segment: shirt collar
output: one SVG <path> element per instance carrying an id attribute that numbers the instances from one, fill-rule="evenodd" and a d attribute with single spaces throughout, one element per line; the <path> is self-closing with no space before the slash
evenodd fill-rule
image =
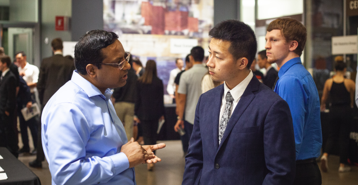
<path id="1" fill-rule="evenodd" d="M 224 98 L 229 90 L 235 102 L 239 100 L 246 89 L 248 85 L 253 77 L 253 73 L 251 69 L 250 72 L 247 77 L 232 89 L 230 90 L 227 86 L 225 82 L 224 85 L 224 96 L 223 94 Z"/>
<path id="2" fill-rule="evenodd" d="M 72 75 L 71 80 L 73 82 L 83 89 L 84 91 L 88 96 L 89 97 L 100 96 L 105 99 L 109 99 L 111 97 L 112 93 L 113 92 L 109 89 L 110 88 L 106 89 L 104 96 L 99 89 L 87 80 L 80 75 L 78 74 L 77 70 L 75 70 Z"/>
<path id="3" fill-rule="evenodd" d="M 294 65 L 298 64 L 302 64 L 300 57 L 295 57 L 297 58 L 294 58 L 286 62 L 280 69 L 278 73 L 279 78 L 286 73 L 286 71 Z"/>
<path id="4" fill-rule="evenodd" d="M 24 67 L 25 68 L 21 68 L 21 66 L 18 68 L 22 69 L 20 70 L 27 69 L 28 65 L 28 63 L 27 61 Z"/>
<path id="5" fill-rule="evenodd" d="M 57 51 L 53 53 L 55 54 L 53 55 L 63 55 L 62 51 Z"/>
<path id="6" fill-rule="evenodd" d="M 2 72 L 2 77 L 4 77 L 9 70 L 9 68 L 7 69 L 6 70 Z"/>
<path id="7" fill-rule="evenodd" d="M 194 64 L 192 68 L 197 67 L 205 67 L 201 64 Z"/>

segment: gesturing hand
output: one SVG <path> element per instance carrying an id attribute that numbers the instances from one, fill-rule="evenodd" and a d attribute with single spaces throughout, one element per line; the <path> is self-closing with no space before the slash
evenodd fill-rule
<path id="1" fill-rule="evenodd" d="M 164 143 L 158 143 L 160 144 L 152 145 L 145 145 L 141 146 L 146 150 L 147 155 L 146 156 L 146 163 L 156 163 L 161 161 L 161 159 L 155 155 L 154 155 L 153 151 L 164 148 L 167 145 Z"/>
<path id="2" fill-rule="evenodd" d="M 139 146 L 138 142 L 134 142 L 134 138 L 130 138 L 132 139 L 127 143 L 122 146 L 121 151 L 122 152 L 127 156 L 129 163 L 129 167 L 131 168 L 137 165 L 145 162 L 146 158 L 147 151 L 140 145 Z M 153 159 L 153 156 L 152 157 Z"/>

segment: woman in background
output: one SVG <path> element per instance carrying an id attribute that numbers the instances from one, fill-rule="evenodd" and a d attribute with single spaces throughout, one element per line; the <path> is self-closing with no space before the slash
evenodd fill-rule
<path id="1" fill-rule="evenodd" d="M 349 132 L 350 124 L 353 119 L 352 114 L 352 110 L 354 101 L 355 83 L 351 80 L 344 77 L 347 68 L 346 64 L 342 61 L 337 61 L 335 65 L 335 70 L 336 74 L 331 78 L 326 81 L 324 86 L 321 104 L 321 111 L 324 111 L 326 107 L 326 101 L 329 94 L 331 100 L 330 115 L 330 126 L 331 132 L 324 149 L 324 153 L 321 158 L 321 170 L 325 172 L 328 170 L 327 161 L 329 152 L 331 152 L 334 145 L 334 141 L 339 139 L 339 144 L 340 166 L 338 170 L 339 172 L 343 172 L 350 171 L 350 167 L 346 166 L 348 157 L 349 147 Z"/>
<path id="2" fill-rule="evenodd" d="M 144 144 L 149 145 L 156 144 L 157 138 L 158 121 L 164 119 L 164 102 L 163 97 L 164 93 L 162 80 L 157 77 L 156 61 L 150 60 L 146 63 L 146 67 L 143 75 L 138 79 L 137 86 L 137 97 L 135 105 L 135 121 L 141 124 L 143 130 Z M 148 171 L 152 171 L 154 167 L 154 164 L 147 164 Z"/>

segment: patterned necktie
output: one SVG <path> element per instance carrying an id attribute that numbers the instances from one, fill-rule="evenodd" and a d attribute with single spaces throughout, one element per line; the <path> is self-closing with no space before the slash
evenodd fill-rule
<path id="1" fill-rule="evenodd" d="M 229 120 L 231 115 L 231 108 L 234 100 L 230 92 L 227 92 L 226 98 L 226 102 L 225 109 L 220 121 L 219 128 L 219 145 L 221 142 L 221 140 L 223 136 Z"/>

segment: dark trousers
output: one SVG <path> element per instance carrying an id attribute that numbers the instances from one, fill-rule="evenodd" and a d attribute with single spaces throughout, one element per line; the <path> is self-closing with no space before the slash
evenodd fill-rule
<path id="1" fill-rule="evenodd" d="M 303 161 L 296 161 L 296 173 L 293 185 L 320 185 L 322 184 L 321 175 L 320 171 L 316 162 L 315 159 L 311 159 L 307 162 Z"/>
<path id="2" fill-rule="evenodd" d="M 11 112 L 10 116 L 8 116 L 4 113 L 0 113 L 0 147 L 6 147 L 17 159 L 18 155 L 18 146 L 17 139 L 18 135 L 17 134 L 13 128 L 13 115 Z"/>
<path id="3" fill-rule="evenodd" d="M 349 143 L 350 125 L 353 119 L 352 114 L 352 109 L 348 106 L 332 106 L 330 110 L 330 114 L 329 133 L 330 133 L 328 138 L 326 144 L 324 152 L 327 153 L 332 153 L 336 145 L 335 141 L 339 141 L 339 147 L 340 163 L 347 164 L 347 161 L 349 153 Z"/>
<path id="4" fill-rule="evenodd" d="M 144 143 L 146 145 L 152 145 L 156 144 L 157 140 L 157 134 L 158 124 L 158 120 L 141 120 L 140 126 L 141 125 L 142 127 Z M 154 152 L 155 154 L 155 151 Z"/>
<path id="5" fill-rule="evenodd" d="M 38 125 L 36 116 L 26 121 L 25 120 L 21 112 L 21 110 L 18 114 L 19 116 L 20 126 L 21 136 L 23 144 L 23 148 L 27 149 L 31 148 L 29 147 L 29 143 L 27 127 L 29 127 L 32 136 L 33 142 L 33 144 L 35 149 L 37 148 L 38 130 Z"/>
<path id="6" fill-rule="evenodd" d="M 41 139 L 41 133 L 42 135 L 41 128 L 41 115 L 40 113 L 40 117 L 39 121 L 37 121 L 38 126 L 37 129 L 38 127 L 37 140 L 37 151 L 36 158 L 35 160 L 39 162 L 40 162 L 44 161 L 45 157 L 43 150 Z"/>
<path id="7" fill-rule="evenodd" d="M 184 128 L 185 134 L 182 136 L 181 137 L 183 148 L 184 153 L 185 155 L 188 151 L 189 143 L 190 139 L 193 129 L 193 124 L 190 123 L 184 120 Z"/>

